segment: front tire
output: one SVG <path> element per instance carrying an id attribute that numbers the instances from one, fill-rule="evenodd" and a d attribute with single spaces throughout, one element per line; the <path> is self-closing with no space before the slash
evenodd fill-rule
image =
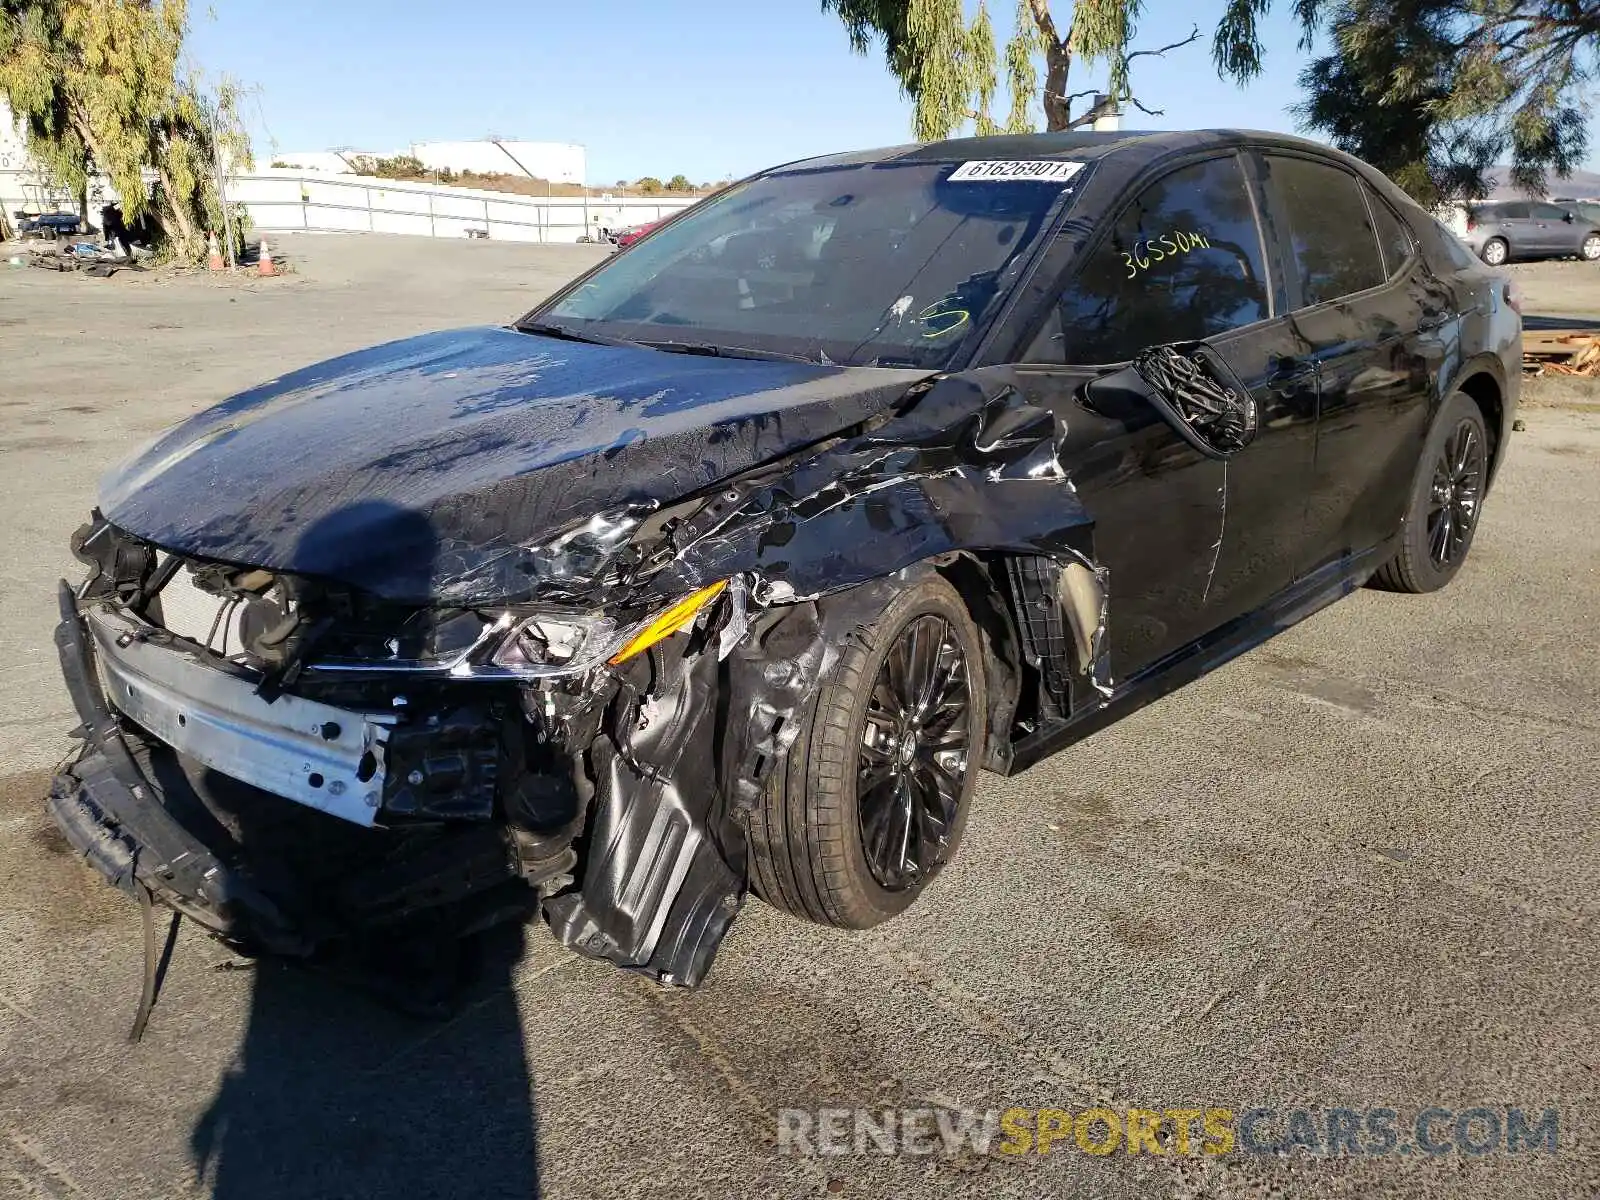
<path id="1" fill-rule="evenodd" d="M 1485 263 L 1491 266 L 1502 266 L 1510 259 L 1508 242 L 1500 238 L 1491 238 L 1482 248 L 1480 256 Z"/>
<path id="2" fill-rule="evenodd" d="M 1483 415 L 1474 400 L 1458 391 L 1446 402 L 1426 442 L 1396 556 L 1377 573 L 1375 580 L 1391 590 L 1412 593 L 1433 592 L 1449 583 L 1462 566 L 1472 545 L 1488 478 L 1489 442 Z"/>
<path id="3" fill-rule="evenodd" d="M 1583 260 L 1588 261 L 1600 260 L 1600 232 L 1595 232 L 1585 237 L 1581 246 L 1580 253 Z"/>
<path id="4" fill-rule="evenodd" d="M 767 903 L 803 920 L 859 930 L 876 925 L 906 910 L 953 857 L 963 831 L 981 758 L 987 708 L 980 637 L 959 595 L 942 577 L 933 574 L 910 585 L 869 625 L 852 637 L 813 701 L 783 767 L 775 772 L 750 822 L 751 876 L 754 889 Z"/>

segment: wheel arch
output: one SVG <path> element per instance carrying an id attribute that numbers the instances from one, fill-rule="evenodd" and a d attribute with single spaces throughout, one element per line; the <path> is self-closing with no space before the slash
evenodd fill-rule
<path id="1" fill-rule="evenodd" d="M 940 557 L 934 567 L 955 587 L 984 642 L 984 665 L 988 706 L 984 769 L 1007 775 L 1014 769 L 1014 749 L 1019 727 L 1030 720 L 1062 720 L 1090 698 L 1109 695 L 1109 669 L 1104 638 L 1107 602 L 1107 577 L 1090 556 L 1077 551 L 1050 557 L 1004 550 L 979 550 Z"/>
<path id="2" fill-rule="evenodd" d="M 1023 659 L 1017 620 L 1003 582 L 1005 575 L 1005 555 L 974 552 L 963 552 L 939 556 L 928 565 L 954 587 L 983 641 L 983 663 L 988 707 L 983 752 L 979 760 L 984 769 L 1001 774 L 1009 773 L 1012 755 L 1012 731 L 1022 693 Z"/>
<path id="3" fill-rule="evenodd" d="M 1498 368 L 1500 360 L 1491 358 L 1476 359 L 1466 364 L 1455 383 L 1441 395 L 1441 412 L 1444 399 L 1458 390 L 1472 399 L 1482 414 L 1491 440 L 1489 477 L 1485 490 L 1492 484 L 1502 459 L 1508 439 L 1510 415 L 1505 384 L 1500 372 L 1490 366 L 1491 361 Z"/>

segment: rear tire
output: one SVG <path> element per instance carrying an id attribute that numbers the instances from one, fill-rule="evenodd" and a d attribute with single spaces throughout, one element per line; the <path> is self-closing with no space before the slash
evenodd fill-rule
<path id="1" fill-rule="evenodd" d="M 942 577 L 931 575 L 910 585 L 869 625 L 851 638 L 810 706 L 798 716 L 801 730 L 782 767 L 774 773 L 750 821 L 751 877 L 754 890 L 771 905 L 806 921 L 859 930 L 881 923 L 907 909 L 955 854 L 966 819 L 981 758 L 987 707 L 980 637 L 958 593 Z"/>
<path id="2" fill-rule="evenodd" d="M 1493 238 L 1484 244 L 1479 255 L 1485 263 L 1492 266 L 1501 266 L 1509 261 L 1509 245 L 1503 238 Z"/>
<path id="3" fill-rule="evenodd" d="M 1375 581 L 1390 590 L 1418 594 L 1437 590 L 1450 582 L 1466 560 L 1477 526 L 1488 476 L 1489 439 L 1481 409 L 1467 394 L 1457 392 L 1445 403 L 1425 444 L 1395 557 L 1375 574 Z"/>

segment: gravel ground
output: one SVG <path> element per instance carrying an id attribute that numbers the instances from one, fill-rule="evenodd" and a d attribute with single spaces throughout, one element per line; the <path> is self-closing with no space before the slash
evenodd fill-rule
<path id="1" fill-rule="evenodd" d="M 324 981 L 272 966 L 244 969 L 190 929 L 180 937 L 166 992 L 143 1044 L 124 1041 L 140 978 L 135 910 L 69 858 L 39 803 L 72 721 L 51 648 L 52 581 L 72 568 L 64 542 L 91 504 L 97 473 L 162 427 L 228 392 L 321 357 L 427 328 L 508 319 L 599 253 L 592 249 L 330 237 L 285 240 L 299 273 L 270 282 L 119 276 L 103 282 L 0 267 L 0 1171 L 0 1196 L 50 1197 L 831 1196 L 1309 1197 L 1580 1197 L 1600 1192 L 1597 1139 L 1600 724 L 1595 705 L 1600 668 L 1600 413 L 1563 407 L 1528 410 L 1464 573 L 1446 592 L 1419 599 L 1363 590 L 1225 668 L 1018 778 L 984 780 L 959 861 L 907 917 L 863 935 L 801 927 L 754 903 L 739 919 L 704 990 L 674 993 L 567 953 L 539 926 L 488 956 L 472 1005 L 442 1025 L 404 1021 Z M 1558 1152 L 1366 1156 L 1085 1154 L 1063 1142 L 1051 1155 L 786 1157 L 775 1144 L 778 1109 L 844 1106 L 1092 1107 L 1395 1108 L 1402 1114 L 1486 1105 L 1559 1110 Z M 1600 312 L 1596 267 L 1568 262 L 1516 268 L 1537 312 Z"/>
<path id="2" fill-rule="evenodd" d="M 1504 269 L 1517 279 L 1524 293 L 1526 313 L 1553 316 L 1566 316 L 1600 314 L 1600 264 L 1573 260 L 1558 260 L 1520 263 L 1514 263 Z"/>

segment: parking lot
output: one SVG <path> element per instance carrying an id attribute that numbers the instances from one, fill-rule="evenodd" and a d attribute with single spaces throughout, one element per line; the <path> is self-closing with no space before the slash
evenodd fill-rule
<path id="1" fill-rule="evenodd" d="M 1575 1197 L 1600 1194 L 1600 712 L 1600 407 L 1581 398 L 1528 406 L 1464 572 L 1448 590 L 1419 598 L 1363 590 L 1223 669 L 1019 777 L 985 778 L 956 864 L 907 916 L 860 935 L 800 926 L 753 902 L 737 922 L 704 989 L 674 992 L 566 952 L 540 925 L 487 956 L 472 1002 L 448 1023 L 405 1020 L 328 981 L 269 964 L 252 967 L 186 928 L 146 1040 L 126 1042 L 142 971 L 138 910 L 70 857 L 41 804 L 73 723 L 51 645 L 55 579 L 78 573 L 65 544 L 92 504 L 98 473 L 166 425 L 235 390 L 334 353 L 432 328 L 511 319 L 602 252 L 595 248 L 328 236 L 285 240 L 295 272 L 273 281 L 121 274 L 103 281 L 0 266 L 0 1195 L 138 1200 L 174 1197 L 1040 1196 L 1133 1198 L 1310 1196 Z M 1085 1153 L 1064 1141 L 1051 1154 L 798 1156 L 778 1152 L 778 1111 L 824 1107 L 1398 1110 L 1485 1106 L 1560 1111 L 1557 1151 L 1378 1155 Z M 1535 312 L 1600 313 L 1600 271 L 1585 263 L 1515 267 Z"/>

